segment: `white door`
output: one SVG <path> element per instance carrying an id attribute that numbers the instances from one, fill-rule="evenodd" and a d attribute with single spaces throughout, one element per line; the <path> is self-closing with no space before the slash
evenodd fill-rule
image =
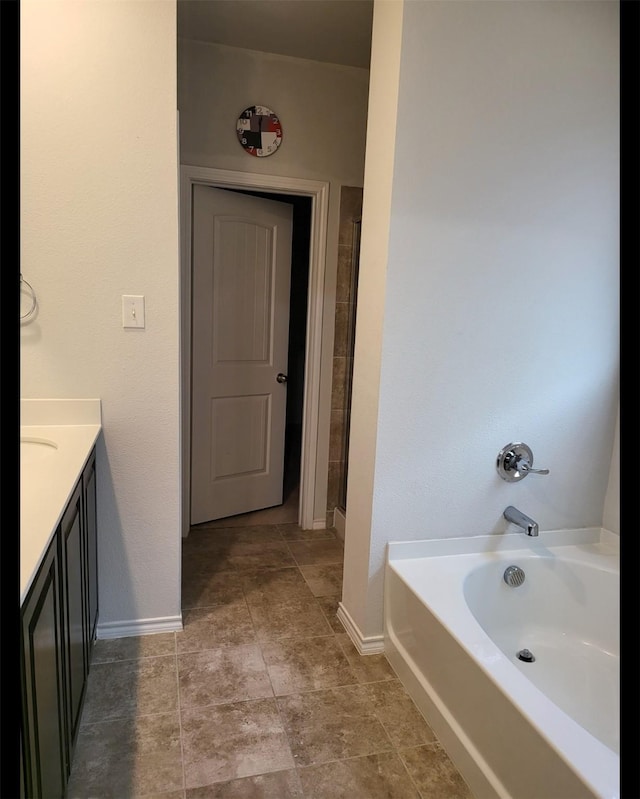
<path id="1" fill-rule="evenodd" d="M 287 204 L 196 184 L 193 199 L 191 506 L 192 525 L 283 503 L 283 481 L 292 230 L 292 207 Z"/>

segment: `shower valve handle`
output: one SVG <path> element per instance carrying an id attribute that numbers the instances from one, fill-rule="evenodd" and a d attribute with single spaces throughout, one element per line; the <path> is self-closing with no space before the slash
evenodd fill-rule
<path id="1" fill-rule="evenodd" d="M 534 469 L 526 459 L 522 457 L 516 458 L 513 467 L 510 467 L 518 471 L 522 471 L 526 473 L 533 473 L 538 474 L 545 475 L 549 474 L 549 469 Z"/>
<path id="2" fill-rule="evenodd" d="M 533 455 L 531 449 L 524 443 L 517 442 L 508 444 L 499 452 L 496 465 L 498 473 L 503 480 L 510 482 L 519 481 L 530 473 L 545 475 L 549 474 L 549 469 L 534 469 L 532 465 L 533 463 Z"/>

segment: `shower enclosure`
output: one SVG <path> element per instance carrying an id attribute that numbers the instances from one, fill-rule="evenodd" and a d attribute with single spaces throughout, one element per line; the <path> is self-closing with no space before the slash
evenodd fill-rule
<path id="1" fill-rule="evenodd" d="M 341 195 L 335 328 L 329 466 L 327 505 L 327 525 L 332 526 L 334 522 L 334 512 L 336 508 L 344 514 L 346 510 L 346 493 L 348 466 L 348 451 L 354 344 L 362 203 L 362 189 L 357 187 L 342 187 Z"/>

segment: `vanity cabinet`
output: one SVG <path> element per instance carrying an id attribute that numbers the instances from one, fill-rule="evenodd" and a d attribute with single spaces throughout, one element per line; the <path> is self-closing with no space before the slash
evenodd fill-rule
<path id="1" fill-rule="evenodd" d="M 96 505 L 96 482 L 95 449 L 89 459 L 82 476 L 87 547 L 86 551 L 87 568 L 86 575 L 87 583 L 86 592 L 88 628 L 88 660 L 90 657 L 90 649 L 96 636 L 96 632 L 98 613 L 98 575 Z"/>
<path id="2" fill-rule="evenodd" d="M 63 797 L 66 783 L 65 726 L 66 722 L 64 690 L 63 638 L 61 600 L 61 569 L 56 535 L 47 552 L 21 611 L 22 701 L 22 743 L 25 769 L 24 780 L 26 797 Z"/>
<path id="3" fill-rule="evenodd" d="M 86 677 L 88 670 L 88 629 L 86 611 L 86 526 L 83 521 L 82 482 L 76 488 L 63 516 L 58 532 L 61 555 L 62 579 L 63 640 L 65 668 L 66 728 L 67 747 L 72 753 L 80 720 Z"/>
<path id="4" fill-rule="evenodd" d="M 95 450 L 93 450 L 67 505 L 23 604 L 21 610 L 22 724 L 21 747 L 24 760 L 24 794 L 27 799 L 54 799 L 65 795 L 84 699 L 97 618 L 97 557 L 95 487 Z"/>

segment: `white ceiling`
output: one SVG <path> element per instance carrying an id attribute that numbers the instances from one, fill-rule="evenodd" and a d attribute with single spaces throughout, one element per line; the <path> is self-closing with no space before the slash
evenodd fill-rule
<path id="1" fill-rule="evenodd" d="M 369 69 L 373 0 L 178 0 L 177 5 L 179 37 L 350 66 Z"/>

